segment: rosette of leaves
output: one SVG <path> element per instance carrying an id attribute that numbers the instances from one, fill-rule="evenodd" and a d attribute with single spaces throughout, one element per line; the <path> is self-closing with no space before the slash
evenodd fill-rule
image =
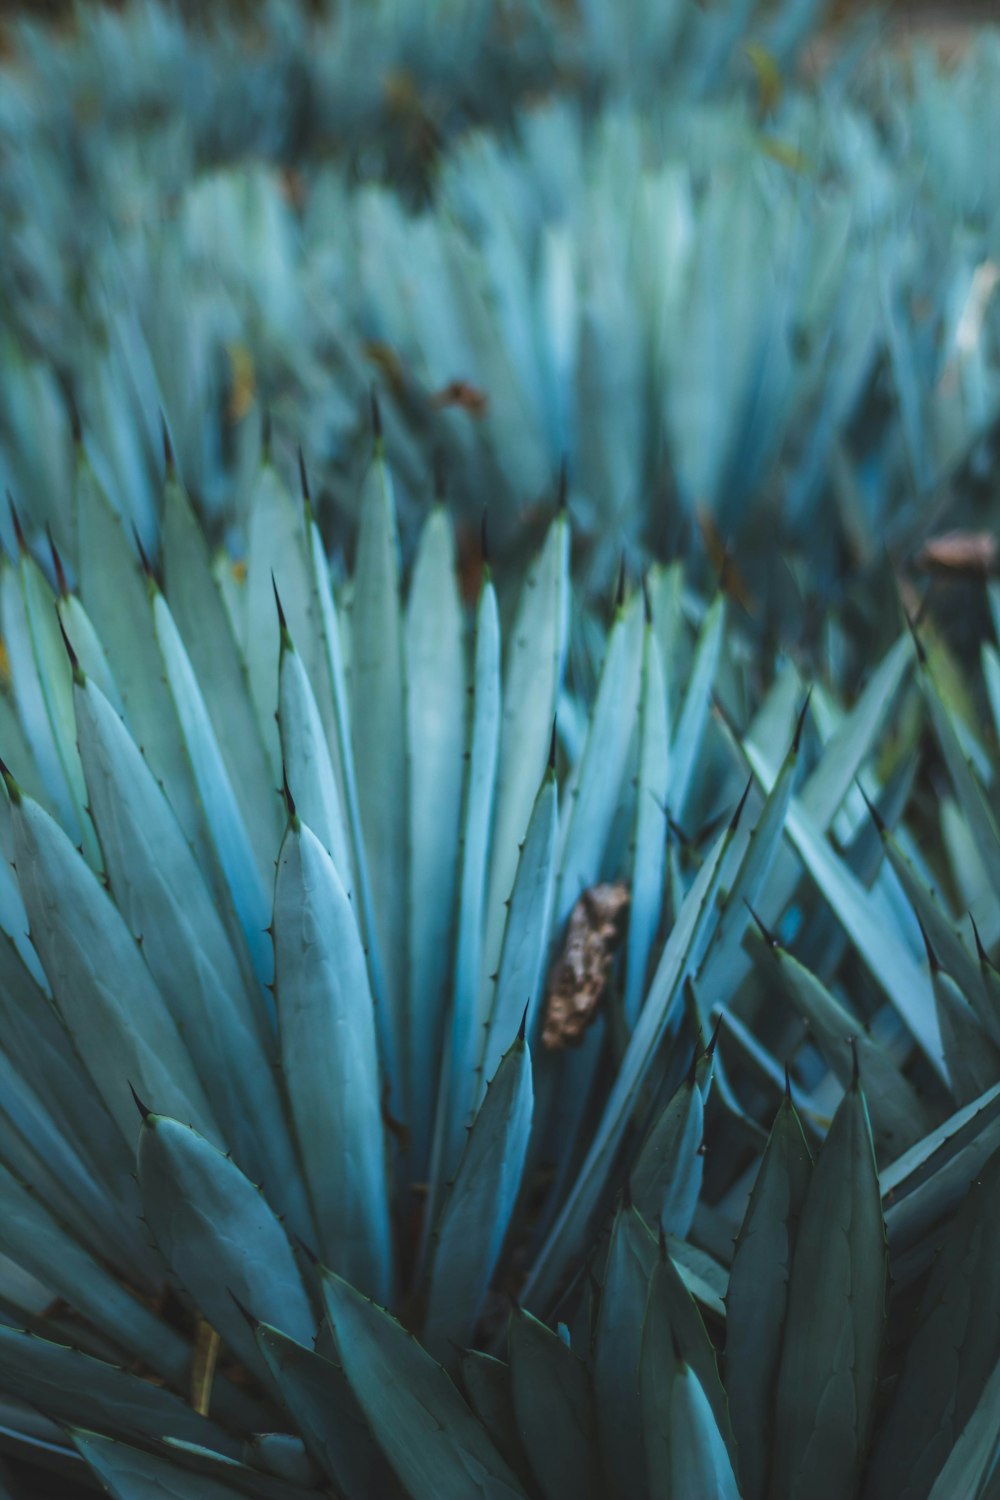
<path id="1" fill-rule="evenodd" d="M 673 566 L 618 594 L 608 629 L 578 617 L 569 578 L 569 518 L 560 510 L 521 581 L 457 559 L 446 508 L 432 507 L 403 587 L 389 474 L 380 448 L 366 484 L 352 571 L 332 573 L 313 520 L 265 461 L 254 486 L 245 557 L 213 559 L 176 477 L 168 472 L 159 574 L 144 564 L 81 455 L 74 498 L 80 542 L 76 575 L 22 547 L 0 577 L 0 608 L 10 681 L 3 712 L 0 1177 L 0 1384 L 11 1400 L 2 1425 L 20 1454 L 74 1463 L 117 1497 L 346 1496 L 817 1494 L 884 1493 L 887 1473 L 922 1493 L 981 1493 L 993 1460 L 996 1320 L 972 1315 L 972 1287 L 993 1307 L 997 1130 L 989 890 L 982 890 L 982 962 L 898 849 L 923 703 L 983 862 L 993 858 L 986 795 L 962 756 L 973 749 L 905 633 L 849 707 L 819 681 L 806 716 L 797 673 L 750 659 L 721 596 L 705 607 Z M 544 1044 L 552 976 L 569 964 L 568 936 L 610 883 L 628 887 L 628 922 L 581 971 L 605 976 L 575 1047 Z M 893 1283 L 885 1331 L 886 1235 Z M 936 957 L 926 963 L 915 913 Z"/>
<path id="2" fill-rule="evenodd" d="M 265 406 L 278 439 L 307 453 L 326 522 L 348 543 L 366 454 L 368 387 L 377 382 L 399 480 L 401 528 L 408 550 L 426 469 L 441 454 L 453 499 L 478 525 L 479 495 L 491 492 L 495 554 L 525 563 L 542 536 L 540 500 L 564 464 L 583 588 L 609 593 L 623 545 L 636 569 L 673 553 L 702 528 L 717 559 L 728 544 L 773 630 L 784 630 L 790 556 L 799 594 L 836 600 L 861 568 L 877 576 L 886 540 L 899 562 L 941 522 L 947 496 L 950 524 L 981 525 L 989 505 L 981 484 L 998 402 L 989 230 L 963 204 L 931 202 L 900 130 L 884 141 L 863 108 L 835 92 L 830 100 L 789 92 L 764 119 L 746 98 L 587 109 L 564 98 L 518 115 L 511 133 L 470 135 L 448 152 L 433 200 L 420 209 L 326 161 L 193 171 L 182 142 L 159 177 L 138 151 L 122 160 L 103 230 L 87 237 L 87 274 L 78 274 L 46 226 L 44 203 L 31 208 L 37 173 L 23 187 L 23 255 L 40 288 L 12 293 L 0 372 L 0 475 L 21 497 L 29 537 L 49 523 L 63 556 L 74 559 L 72 407 L 100 482 L 155 556 L 162 486 L 156 408 L 166 413 L 180 470 L 200 512 L 221 529 L 245 522 Z M 896 618 L 866 624 L 886 641 Z M 869 617 L 883 592 L 872 588 L 861 603 Z M 782 560 L 758 541 L 781 536 Z"/>

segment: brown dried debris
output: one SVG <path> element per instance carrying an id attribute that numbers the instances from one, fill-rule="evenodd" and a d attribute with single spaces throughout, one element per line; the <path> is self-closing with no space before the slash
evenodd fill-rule
<path id="1" fill-rule="evenodd" d="M 582 893 L 570 916 L 562 951 L 554 967 L 548 991 L 541 1042 L 548 1050 L 561 1050 L 580 1045 L 585 1031 L 592 1022 L 605 992 L 610 968 L 620 937 L 619 925 L 630 899 L 629 887 L 623 883 L 598 885 Z"/>
<path id="2" fill-rule="evenodd" d="M 475 418 L 484 417 L 488 407 L 488 397 L 484 392 L 467 381 L 457 379 L 451 381 L 440 390 L 431 395 L 431 405 L 436 408 L 456 407 L 465 411 Z"/>
<path id="3" fill-rule="evenodd" d="M 1000 550 L 996 536 L 989 532 L 954 530 L 929 539 L 921 548 L 914 560 L 914 566 L 921 571 L 938 573 L 950 576 L 978 579 L 994 577 L 997 573 Z"/>

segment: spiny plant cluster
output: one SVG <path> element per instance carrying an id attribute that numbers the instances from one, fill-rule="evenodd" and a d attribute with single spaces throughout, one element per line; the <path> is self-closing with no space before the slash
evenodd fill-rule
<path id="1" fill-rule="evenodd" d="M 996 99 L 997 49 L 987 36 L 953 74 L 923 62 L 831 68 L 820 91 L 798 87 L 788 62 L 811 7 L 786 5 L 763 31 L 728 11 L 597 4 L 574 11 L 483 6 L 463 24 L 449 5 L 391 20 L 380 7 L 347 7 L 311 26 L 295 11 L 269 11 L 253 50 L 230 32 L 189 28 L 152 6 L 94 19 L 65 47 L 37 35 L 13 77 L 5 114 L 3 337 L 0 364 L 0 477 L 20 495 L 30 535 L 49 524 L 63 555 L 72 558 L 73 431 L 82 422 L 91 462 L 114 503 L 156 554 L 161 482 L 157 410 L 167 415 L 179 468 L 199 509 L 223 529 L 245 521 L 265 407 L 288 454 L 303 446 L 329 528 L 348 544 L 368 445 L 368 390 L 378 384 L 400 484 L 400 517 L 408 545 L 432 457 L 444 456 L 452 501 L 477 520 L 483 492 L 492 495 L 494 551 L 524 564 L 539 539 L 538 504 L 565 463 L 584 589 L 609 591 L 623 545 L 636 569 L 672 554 L 698 525 L 737 551 L 749 576 L 780 574 L 757 539 L 777 536 L 806 566 L 809 587 L 835 593 L 848 572 L 907 557 L 941 524 L 981 526 L 987 516 L 998 397 L 995 174 L 976 149 Z M 387 77 L 402 67 L 420 96 L 436 56 L 448 58 L 445 97 L 478 75 L 472 59 L 510 58 L 492 88 L 470 88 L 482 107 L 433 105 L 443 138 L 430 193 L 416 196 L 364 155 L 407 128 L 393 115 L 379 127 Z M 95 96 L 104 99 L 106 125 L 81 137 L 76 122 Z M 292 123 L 291 96 L 309 113 L 346 110 L 341 122 Z M 314 149 L 325 139 L 362 143 L 360 163 Z"/>
<path id="2" fill-rule="evenodd" d="M 619 589 L 607 627 L 573 618 L 567 511 L 557 512 L 518 589 L 497 589 L 486 559 L 459 568 L 447 510 L 430 508 L 407 579 L 401 579 L 391 481 L 380 443 L 363 492 L 352 570 L 333 575 L 306 497 L 294 500 L 265 454 L 254 483 L 243 558 L 214 557 L 169 464 L 156 570 L 129 539 L 81 450 L 74 493 L 78 567 L 21 545 L 0 576 L 9 689 L 0 700 L 2 751 L 0 1207 L 0 1378 L 19 1451 L 94 1477 L 118 1500 L 430 1496 L 776 1496 L 993 1495 L 997 1481 L 1000 1086 L 1000 845 L 994 813 L 995 732 L 968 718 L 968 697 L 929 620 L 902 633 L 851 704 L 821 677 L 806 689 L 788 662 L 761 672 L 722 595 L 705 605 L 673 564 Z M 999 710 L 1000 656 L 985 648 L 986 699 Z"/>

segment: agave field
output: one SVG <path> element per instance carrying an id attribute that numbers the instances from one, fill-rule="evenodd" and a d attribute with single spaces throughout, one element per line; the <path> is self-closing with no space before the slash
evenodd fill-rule
<path id="1" fill-rule="evenodd" d="M 0 594 L 0 1497 L 139 1500 L 887 1500 L 1000 1500 L 1000 590 L 996 536 L 1000 178 L 982 151 L 1000 100 L 1000 43 L 987 36 L 956 69 L 886 58 L 857 31 L 808 87 L 796 64 L 820 17 L 800 0 L 768 8 L 376 1 L 188 22 L 152 3 L 15 33 L 0 94 L 0 473 L 8 488 Z"/>

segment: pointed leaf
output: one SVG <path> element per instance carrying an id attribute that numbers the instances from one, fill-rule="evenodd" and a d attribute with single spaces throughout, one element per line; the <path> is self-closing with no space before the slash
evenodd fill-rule
<path id="1" fill-rule="evenodd" d="M 382 456 L 378 453 L 368 477 L 362 502 L 351 614 L 351 723 L 360 815 L 370 877 L 375 929 L 368 941 L 377 941 L 386 990 L 384 1000 L 395 1041 L 395 1053 L 403 1078 L 409 1076 L 404 1046 L 407 856 L 407 787 L 402 624 L 399 594 L 398 547 L 391 480 Z"/>
<path id="2" fill-rule="evenodd" d="M 860 1086 L 855 1082 L 840 1104 L 807 1190 L 795 1245 L 777 1390 L 772 1483 L 792 1500 L 849 1500 L 855 1492 L 865 1456 L 874 1407 L 878 1363 L 883 1334 L 887 1259 L 878 1183 L 866 1105 Z"/>
<path id="3" fill-rule="evenodd" d="M 367 1426 L 341 1368 L 269 1325 L 260 1322 L 254 1329 L 258 1347 L 274 1383 L 301 1433 L 310 1454 L 349 1500 L 367 1500 L 376 1454 Z"/>
<path id="4" fill-rule="evenodd" d="M 194 1066 L 206 1091 L 211 1090 L 220 1127 L 244 1170 L 262 1179 L 277 1206 L 291 1213 L 298 1232 L 311 1235 L 310 1217 L 297 1180 L 297 1167 L 265 1037 L 267 1025 L 258 991 L 245 977 L 203 877 L 171 809 L 122 722 L 94 683 L 76 688 L 80 746 L 91 806 L 115 899 L 190 1050 Z"/>
<path id="5" fill-rule="evenodd" d="M 524 1037 L 518 1037 L 499 1065 L 471 1129 L 458 1171 L 443 1209 L 432 1261 L 428 1307 L 424 1328 L 424 1341 L 442 1360 L 450 1363 L 449 1344 L 469 1344 L 518 1199 L 531 1128 L 533 1101 L 530 1055 Z"/>
<path id="6" fill-rule="evenodd" d="M 0 1387 L 58 1420 L 78 1426 L 84 1423 L 118 1435 L 153 1439 L 171 1436 L 211 1446 L 221 1453 L 237 1456 L 239 1445 L 228 1433 L 196 1412 L 168 1390 L 72 1348 L 0 1324 Z"/>
<path id="7" fill-rule="evenodd" d="M 153 620 L 162 663 L 216 854 L 256 973 L 262 985 L 270 983 L 272 976 L 272 954 L 266 932 L 270 915 L 270 899 L 254 858 L 252 846 L 206 708 L 204 698 L 171 614 L 162 596 L 158 592 L 153 599 Z"/>
<path id="8" fill-rule="evenodd" d="M 683 1238 L 689 1230 L 699 1195 L 703 1172 L 702 1158 L 699 1154 L 703 1133 L 704 1106 L 701 1092 L 693 1082 L 685 1081 L 676 1092 L 653 1126 L 640 1152 L 630 1176 L 630 1186 L 635 1206 L 649 1225 L 662 1227 L 663 1231 Z"/>
<path id="9" fill-rule="evenodd" d="M 135 1111 L 128 1088 L 130 1082 L 218 1139 L 218 1126 L 177 1027 L 143 961 L 134 939 L 98 880 L 59 827 L 38 805 L 22 797 L 12 809 L 17 869 L 34 940 L 61 1015 L 86 1068 L 129 1145 L 136 1139 Z"/>
<path id="10" fill-rule="evenodd" d="M 946 1230 L 915 1318 L 899 1376 L 867 1470 L 864 1496 L 871 1500 L 890 1492 L 904 1500 L 927 1496 L 974 1413 L 1000 1356 L 1000 1153 L 994 1153 Z"/>
<path id="11" fill-rule="evenodd" d="M 638 707 L 641 678 L 643 638 L 642 596 L 636 593 L 628 605 L 619 608 L 609 636 L 584 748 L 564 818 L 554 916 L 557 930 L 561 931 L 581 894 L 601 879 L 603 853 L 622 791 L 622 780 Z"/>
<path id="12" fill-rule="evenodd" d="M 513 886 L 519 854 L 546 765 L 562 680 L 567 638 L 569 525 L 562 513 L 552 524 L 539 560 L 527 570 L 509 642 L 503 680 L 503 708 L 483 952 L 482 957 L 484 984 L 498 967 L 506 914 L 505 904 Z"/>
<path id="13" fill-rule="evenodd" d="M 669 730 L 662 658 L 654 628 L 648 624 L 645 634 L 640 705 L 639 752 L 629 924 L 627 937 L 624 1009 L 627 1024 L 633 1028 L 645 995 L 650 959 L 661 917 L 664 892 L 666 837 L 666 810 L 669 781 Z"/>
<path id="14" fill-rule="evenodd" d="M 799 1220 L 811 1173 L 810 1154 L 791 1100 L 787 1098 L 776 1116 L 742 1224 L 731 1267 L 726 1301 L 727 1313 L 725 1372 L 732 1422 L 739 1448 L 741 1477 L 745 1500 L 764 1500 L 773 1434 L 774 1397 L 787 1307 L 789 1283 Z"/>
<path id="15" fill-rule="evenodd" d="M 524 1500 L 524 1492 L 445 1372 L 395 1320 L 333 1275 L 323 1278 L 325 1301 L 344 1371 L 376 1440 L 412 1500 L 498 1500 Z"/>
<path id="16" fill-rule="evenodd" d="M 358 1286 L 388 1299 L 392 1276 L 390 1226 L 374 1015 L 365 961 L 353 909 L 331 859 L 313 833 L 295 818 L 290 825 L 279 856 L 273 921 L 280 1057 L 289 1086 L 290 1107 L 324 1260 L 352 1278 Z"/>
<path id="17" fill-rule="evenodd" d="M 139 1136 L 138 1175 L 146 1222 L 167 1263 L 211 1326 L 244 1363 L 266 1379 L 268 1373 L 248 1324 L 233 1299 L 233 1293 L 252 1315 L 275 1325 L 302 1343 L 312 1339 L 316 1323 L 289 1243 L 283 1229 L 260 1192 L 231 1161 L 190 1127 L 159 1115 L 146 1114 Z"/>
<path id="18" fill-rule="evenodd" d="M 586 1366 L 558 1336 L 525 1312 L 514 1310 L 509 1329 L 511 1387 L 518 1434 L 544 1500 L 599 1500 L 603 1492 L 600 1456 L 596 1440 L 597 1424 L 593 1390 Z"/>
<path id="19" fill-rule="evenodd" d="M 458 869 L 456 854 L 462 810 L 466 703 L 462 608 L 456 584 L 454 539 L 444 507 L 436 506 L 422 532 L 407 605 L 405 626 L 407 739 L 409 766 L 409 995 L 407 1009 L 408 1100 L 414 1161 L 421 1172 L 430 1150 L 430 1129 L 443 1043 Z"/>
<path id="20" fill-rule="evenodd" d="M 176 479 L 168 475 L 164 493 L 161 544 L 166 591 L 174 618 L 201 688 L 225 765 L 252 842 L 258 868 L 265 877 L 273 863 L 281 835 L 275 766 L 269 760 L 251 692 L 247 670 L 214 576 L 207 545 L 186 493 Z M 271 621 L 266 616 L 255 622 L 258 630 L 265 633 Z"/>
<path id="21" fill-rule="evenodd" d="M 657 1253 L 656 1242 L 634 1208 L 623 1206 L 615 1217 L 598 1317 L 594 1358 L 594 1384 L 597 1412 L 597 1427 L 605 1473 L 612 1492 L 640 1500 L 648 1493 L 643 1450 L 639 1395 L 639 1368 L 643 1319 Z"/>

